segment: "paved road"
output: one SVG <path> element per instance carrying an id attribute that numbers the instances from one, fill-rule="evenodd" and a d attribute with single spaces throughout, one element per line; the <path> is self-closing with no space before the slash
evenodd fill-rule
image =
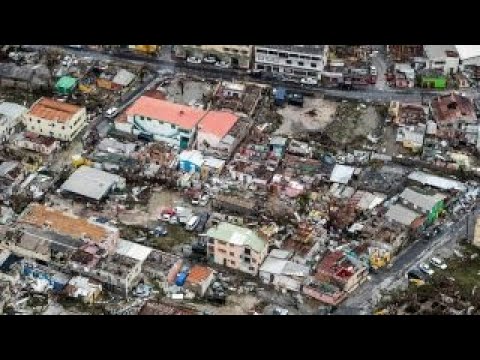
<path id="1" fill-rule="evenodd" d="M 348 314 L 370 314 L 374 307 L 376 302 L 380 300 L 382 291 L 389 291 L 395 288 L 406 284 L 406 280 L 405 276 L 408 271 L 423 262 L 427 262 L 439 249 L 452 246 L 466 235 L 467 227 L 468 215 L 464 215 L 449 226 L 445 227 L 443 232 L 437 237 L 427 242 L 420 240 L 416 241 L 401 253 L 397 257 L 393 264 L 390 268 L 384 270 L 378 274 L 371 274 L 371 280 L 364 284 L 345 301 L 338 309 L 335 314 L 339 315 Z M 480 209 L 477 208 L 474 212 L 475 216 L 480 214 Z"/>
<path id="2" fill-rule="evenodd" d="M 384 47 L 378 47 L 380 48 L 376 49 L 378 51 L 377 55 L 372 57 L 372 64 L 376 67 L 377 73 L 377 81 L 375 85 L 376 90 L 385 90 L 388 86 L 386 81 L 386 77 L 387 65 L 385 60 Z"/>
<path id="3" fill-rule="evenodd" d="M 417 89 L 393 89 L 385 88 L 381 89 L 371 88 L 347 91 L 346 90 L 304 87 L 299 84 L 282 82 L 277 80 L 262 80 L 250 78 L 241 70 L 219 68 L 214 66 L 210 66 L 205 64 L 189 64 L 172 60 L 171 56 L 164 52 L 158 57 L 142 56 L 131 52 L 110 54 L 90 50 L 66 49 L 64 47 L 45 45 L 29 45 L 29 47 L 37 49 L 46 48 L 44 47 L 67 50 L 80 56 L 103 60 L 115 60 L 113 59 L 128 61 L 137 64 L 149 64 L 159 71 L 163 71 L 182 72 L 191 75 L 196 75 L 205 78 L 230 80 L 238 78 L 248 79 L 250 81 L 276 86 L 283 86 L 289 89 L 302 91 L 346 99 L 377 102 L 383 102 L 396 101 L 420 103 L 422 100 L 427 100 L 435 96 L 448 93 L 448 91 L 436 91 Z M 463 91 L 473 98 L 480 98 L 478 92 L 472 89 Z"/>

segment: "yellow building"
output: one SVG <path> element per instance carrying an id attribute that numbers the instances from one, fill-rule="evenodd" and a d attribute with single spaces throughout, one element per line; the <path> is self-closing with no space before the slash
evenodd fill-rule
<path id="1" fill-rule="evenodd" d="M 475 219 L 475 224 L 473 238 L 472 244 L 475 246 L 480 248 L 480 217 L 477 217 L 476 221 Z"/>
<path id="2" fill-rule="evenodd" d="M 87 124 L 87 116 L 85 107 L 82 107 L 58 101 L 53 99 L 43 97 L 34 103 L 23 119 L 24 124 L 28 131 L 41 135 L 64 141 L 72 141 L 78 134 Z"/>
<path id="3" fill-rule="evenodd" d="M 241 68 L 246 69 L 250 68 L 252 56 L 253 45 L 176 45 L 175 51 L 176 56 L 184 58 L 191 56 L 201 57 L 202 58 L 206 56 L 215 56 L 220 60 L 230 63 L 233 68 Z"/>

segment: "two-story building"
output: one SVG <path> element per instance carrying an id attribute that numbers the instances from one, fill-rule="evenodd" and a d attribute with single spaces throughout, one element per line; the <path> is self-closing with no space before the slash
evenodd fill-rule
<path id="1" fill-rule="evenodd" d="M 199 121 L 205 116 L 206 112 L 196 108 L 146 96 L 141 96 L 127 111 L 127 118 L 120 117 L 115 120 L 115 127 L 117 130 L 138 135 L 150 136 L 153 140 L 165 143 L 182 150 L 188 148 L 195 138 Z"/>
<path id="2" fill-rule="evenodd" d="M 175 45 L 175 52 L 176 56 L 184 58 L 191 56 L 194 56 L 202 58 L 208 56 L 214 56 L 218 59 L 226 62 L 235 68 L 249 69 L 251 64 L 253 45 Z"/>
<path id="3" fill-rule="evenodd" d="M 328 58 L 328 45 L 255 45 L 255 69 L 278 74 L 282 74 L 293 77 L 312 77 L 320 80 Z"/>
<path id="4" fill-rule="evenodd" d="M 212 259 L 215 263 L 253 275 L 256 275 L 268 252 L 268 245 L 259 235 L 250 229 L 224 222 L 222 222 L 217 225 L 210 228 L 206 235 L 208 239 L 207 256 Z"/>
<path id="5" fill-rule="evenodd" d="M 48 98 L 42 97 L 33 104 L 28 112 L 24 116 L 23 121 L 28 131 L 38 134 L 64 141 L 72 141 L 87 124 L 87 116 L 85 107 L 80 107 L 75 105 L 69 104 Z"/>

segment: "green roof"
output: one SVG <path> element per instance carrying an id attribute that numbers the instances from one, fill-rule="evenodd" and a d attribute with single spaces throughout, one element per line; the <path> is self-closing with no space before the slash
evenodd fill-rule
<path id="1" fill-rule="evenodd" d="M 56 86 L 57 89 L 71 89 L 76 85 L 77 81 L 77 79 L 69 76 L 63 76 L 57 81 Z"/>
<path id="2" fill-rule="evenodd" d="M 267 245 L 265 241 L 257 235 L 257 233 L 249 229 L 228 223 L 222 222 L 215 226 L 211 227 L 207 232 L 207 236 L 219 240 L 224 241 L 231 244 L 250 247 L 250 248 L 259 253 L 263 251 Z"/>

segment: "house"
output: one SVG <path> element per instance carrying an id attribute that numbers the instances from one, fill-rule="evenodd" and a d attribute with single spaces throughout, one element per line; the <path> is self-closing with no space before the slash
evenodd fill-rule
<path id="1" fill-rule="evenodd" d="M 130 133 L 138 136 L 142 134 L 156 141 L 163 142 L 182 150 L 186 149 L 195 141 L 198 123 L 208 113 L 196 108 L 146 96 L 141 96 L 126 112 L 127 117 L 118 117 L 115 121 L 115 128 L 120 131 Z"/>
<path id="2" fill-rule="evenodd" d="M 179 155 L 179 167 L 181 171 L 188 172 L 200 172 L 201 169 L 204 162 L 204 158 L 201 152 L 197 150 L 183 150 Z"/>
<path id="3" fill-rule="evenodd" d="M 387 45 L 387 51 L 388 55 L 394 62 L 398 62 L 402 63 L 409 62 L 414 58 L 423 56 L 423 45 Z"/>
<path id="4" fill-rule="evenodd" d="M 433 118 L 437 125 L 436 136 L 442 139 L 447 140 L 455 144 L 459 142 L 480 146 L 480 142 L 478 142 L 479 132 L 478 121 L 474 105 L 471 99 L 456 93 L 452 93 L 447 95 L 438 96 L 431 101 L 430 106 Z"/>
<path id="5" fill-rule="evenodd" d="M 251 125 L 251 121 L 245 118 L 242 118 L 232 113 L 224 111 L 208 111 L 199 124 L 197 138 L 197 149 L 208 155 L 217 157 L 226 160 L 230 157 L 238 145 L 246 137 Z"/>
<path id="6" fill-rule="evenodd" d="M 321 75 L 327 62 L 328 56 L 328 45 L 256 45 L 254 51 L 255 69 L 276 74 L 280 74 L 293 77 L 312 77 L 319 80 L 321 79 Z"/>
<path id="7" fill-rule="evenodd" d="M 187 278 L 185 283 L 187 288 L 195 293 L 200 296 L 203 297 L 214 279 L 214 272 L 211 268 L 203 266 L 198 265 L 194 265 L 190 270 Z"/>
<path id="8" fill-rule="evenodd" d="M 427 69 L 438 69 L 442 71 L 444 75 L 447 75 L 459 72 L 460 58 L 459 54 L 455 45 L 424 45 L 424 52 L 427 59 L 426 66 Z"/>
<path id="9" fill-rule="evenodd" d="M 422 124 L 416 126 L 412 125 L 397 128 L 396 141 L 401 143 L 403 147 L 412 151 L 413 152 L 417 152 L 421 150 L 423 146 L 423 143 L 426 129 L 426 125 Z"/>
<path id="10" fill-rule="evenodd" d="M 300 291 L 302 284 L 308 276 L 310 272 L 309 267 L 292 261 L 289 259 L 294 255 L 289 251 L 274 249 L 265 260 L 259 270 L 259 275 L 263 282 L 267 284 L 271 284 L 288 290 L 297 292 Z"/>
<path id="11" fill-rule="evenodd" d="M 472 245 L 476 246 L 478 249 L 480 246 L 480 217 L 476 217 L 473 222 L 474 224 L 472 234 L 468 234 L 470 235 L 468 236 L 472 238 Z"/>
<path id="12" fill-rule="evenodd" d="M 21 262 L 21 275 L 27 278 L 34 279 L 39 279 L 46 280 L 49 288 L 56 292 L 59 292 L 63 290 L 69 281 L 69 277 L 66 275 L 44 265 L 38 263 L 30 259 L 23 259 Z"/>
<path id="13" fill-rule="evenodd" d="M 0 315 L 4 314 L 5 307 L 10 301 L 12 299 L 12 295 L 11 286 L 9 282 L 3 281 L 0 280 Z"/>
<path id="14" fill-rule="evenodd" d="M 394 124 L 399 126 L 406 125 L 416 125 L 419 123 L 425 123 L 427 119 L 428 112 L 428 108 L 421 105 L 404 103 L 392 101 L 389 108 L 389 114 L 391 117 Z"/>
<path id="15" fill-rule="evenodd" d="M 480 64 L 480 46 L 478 45 L 456 45 L 456 49 L 459 55 L 461 62 L 461 67 L 470 66 L 479 66 Z"/>
<path id="16" fill-rule="evenodd" d="M 355 169 L 354 167 L 348 166 L 346 165 L 336 164 L 332 171 L 332 172 L 330 176 L 330 181 L 335 183 L 346 184 L 350 181 L 354 173 Z"/>
<path id="17" fill-rule="evenodd" d="M 209 56 L 213 56 L 222 61 L 226 61 L 230 66 L 234 68 L 249 69 L 251 64 L 253 45 L 175 45 L 175 55 L 182 58 L 186 58 L 192 56 L 200 57 L 201 58 Z"/>
<path id="18" fill-rule="evenodd" d="M 201 171 L 205 178 L 209 176 L 220 176 L 225 166 L 225 160 L 215 158 L 206 156 L 203 163 Z"/>
<path id="19" fill-rule="evenodd" d="M 398 196 L 403 205 L 414 208 L 413 210 L 417 211 L 426 216 L 427 222 L 431 223 L 436 220 L 443 210 L 444 208 L 444 201 L 448 196 L 439 193 L 427 192 L 427 191 L 412 187 L 408 187 Z"/>
<path id="20" fill-rule="evenodd" d="M 253 231 L 250 229 L 231 224 L 222 222 L 207 231 L 206 236 L 208 240 L 207 253 L 208 257 L 218 264 L 253 275 L 257 274 L 260 266 L 267 255 L 268 247 L 266 242 Z"/>
<path id="21" fill-rule="evenodd" d="M 409 227 L 418 219 L 422 218 L 423 215 L 400 204 L 395 204 L 390 206 L 385 214 L 385 218 L 392 223 L 401 225 Z M 422 222 L 423 224 L 423 219 Z"/>
<path id="22" fill-rule="evenodd" d="M 422 88 L 445 89 L 447 86 L 447 78 L 445 74 L 439 69 L 423 69 L 418 72 L 420 79 L 420 85 Z"/>
<path id="23" fill-rule="evenodd" d="M 87 166 L 82 166 L 74 172 L 62 185 L 60 189 L 65 193 L 69 193 L 95 201 L 99 201 L 106 197 L 111 190 L 118 189 L 123 189 L 125 186 L 125 179 L 117 175 L 113 174 Z"/>
<path id="24" fill-rule="evenodd" d="M 76 276 L 71 278 L 67 285 L 65 289 L 66 294 L 70 297 L 75 298 L 80 298 L 84 302 L 89 304 L 93 304 L 99 297 L 102 291 L 102 285 L 88 278 L 80 276 Z"/>
<path id="25" fill-rule="evenodd" d="M 331 282 L 340 287 L 342 291 L 349 293 L 353 291 L 362 283 L 367 280 L 368 270 L 363 264 L 354 261 L 341 251 L 334 251 L 332 252 L 328 252 L 318 264 L 315 276 L 316 280 L 326 282 Z"/>
<path id="26" fill-rule="evenodd" d="M 37 152 L 44 155 L 49 155 L 53 153 L 59 146 L 59 141 L 55 140 L 55 138 L 36 134 L 36 133 L 26 131 L 18 134 L 15 134 L 12 138 L 12 143 L 15 147 L 32 151 Z"/>
<path id="27" fill-rule="evenodd" d="M 438 176 L 420 171 L 414 171 L 408 175 L 408 180 L 416 182 L 446 191 L 458 191 L 462 192 L 466 190 L 466 186 L 461 182 L 456 180 Z"/>
<path id="28" fill-rule="evenodd" d="M 55 86 L 55 90 L 58 94 L 63 95 L 67 95 L 72 94 L 75 89 L 77 85 L 78 81 L 77 79 L 70 76 L 62 76 L 57 82 Z"/>
<path id="29" fill-rule="evenodd" d="M 28 109 L 25 107 L 14 103 L 6 102 L 0 102 L 0 143 L 6 141 L 15 131 L 18 127 L 19 124 L 23 122 L 23 116 L 27 113 Z"/>
<path id="30" fill-rule="evenodd" d="M 42 97 L 34 103 L 24 117 L 24 124 L 28 131 L 35 133 L 39 135 L 48 136 L 63 141 L 72 141 L 87 124 L 87 116 L 85 108 L 69 104 L 48 98 Z"/>
<path id="31" fill-rule="evenodd" d="M 132 73 L 124 69 L 120 69 L 117 73 L 113 78 L 112 80 L 113 84 L 117 85 L 121 87 L 126 87 L 130 85 L 133 81 L 135 78 L 135 74 Z"/>
<path id="32" fill-rule="evenodd" d="M 137 284 L 141 273 L 142 262 L 140 260 L 116 253 L 100 261 L 94 270 L 84 275 L 92 278 L 102 283 L 105 289 L 123 294 L 127 298 L 129 293 Z"/>
<path id="33" fill-rule="evenodd" d="M 16 192 L 19 186 L 25 178 L 25 172 L 23 169 L 22 164 L 17 161 L 6 161 L 0 164 L 0 201 L 8 201 L 12 195 Z"/>
<path id="34" fill-rule="evenodd" d="M 269 144 L 271 151 L 273 151 L 278 158 L 282 158 L 285 153 L 288 140 L 287 138 L 283 137 L 275 136 L 270 139 Z"/>

